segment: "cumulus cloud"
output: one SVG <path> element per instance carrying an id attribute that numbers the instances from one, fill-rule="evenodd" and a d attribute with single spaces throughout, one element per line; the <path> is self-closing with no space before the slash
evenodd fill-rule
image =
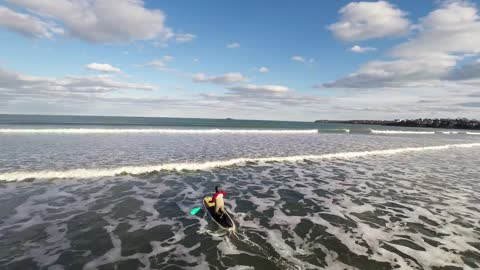
<path id="1" fill-rule="evenodd" d="M 259 70 L 260 73 L 265 73 L 269 72 L 269 69 L 266 67 L 260 67 Z"/>
<path id="2" fill-rule="evenodd" d="M 92 70 L 108 73 L 118 73 L 122 71 L 118 68 L 111 66 L 113 65 L 107 64 L 95 63 L 91 63 L 85 66 L 85 68 Z"/>
<path id="3" fill-rule="evenodd" d="M 198 108 L 212 108 L 212 102 L 208 100 L 201 100 L 197 97 L 191 98 L 180 98 L 165 96 L 158 96 L 156 92 L 151 92 L 160 88 L 153 85 L 120 81 L 109 75 L 85 76 L 67 76 L 59 78 L 53 78 L 27 75 L 0 68 L 0 102 L 2 106 L 1 111 L 6 112 L 13 111 L 21 113 L 35 113 L 48 111 L 57 112 L 61 111 L 83 113 L 87 110 L 91 112 L 102 113 L 102 110 L 97 110 L 104 104 L 109 108 L 116 108 L 110 113 L 115 114 L 125 114 L 127 108 L 134 114 L 143 115 L 153 110 L 181 109 L 193 109 L 198 112 Z M 128 91 L 122 90 L 139 90 L 133 95 Z"/>
<path id="4" fill-rule="evenodd" d="M 4 69 L 0 69 L 0 93 L 4 95 L 8 95 L 16 97 L 23 97 L 21 96 L 33 97 L 54 98 L 58 96 L 62 97 L 80 93 L 85 94 L 98 94 L 123 90 L 142 90 L 151 91 L 156 90 L 159 88 L 148 84 L 139 84 L 116 80 L 110 76 L 103 75 L 91 76 L 67 76 L 63 78 L 52 78 L 26 75 L 10 71 Z"/>
<path id="5" fill-rule="evenodd" d="M 153 95 L 149 95 L 150 91 L 157 89 L 156 86 L 119 81 L 110 75 L 84 76 L 68 76 L 61 78 L 53 78 L 25 75 L 0 68 L 0 99 L 3 111 L 7 111 L 17 107 L 16 112 L 27 112 L 36 113 L 40 110 L 47 109 L 53 111 L 67 108 L 71 112 L 83 112 L 87 109 L 92 112 L 102 112 L 97 110 L 105 103 L 107 108 L 121 108 L 120 111 L 109 111 L 113 113 L 124 113 L 130 109 L 138 115 L 151 111 L 162 112 L 166 110 L 172 110 L 178 113 L 186 109 L 193 109 L 189 113 L 209 113 L 249 111 L 261 112 L 263 116 L 268 118 L 272 116 L 280 118 L 278 108 L 282 106 L 296 112 L 303 109 L 318 108 L 318 104 L 325 104 L 322 98 L 311 96 L 303 96 L 294 94 L 292 89 L 285 86 L 275 85 L 250 85 L 235 87 L 231 87 L 223 94 L 202 94 L 181 98 Z M 128 91 L 121 90 L 148 90 L 140 94 L 131 95 Z M 18 111 L 19 103 L 26 109 Z"/>
<path id="6" fill-rule="evenodd" d="M 438 59 L 434 61 L 430 59 L 401 59 L 393 61 L 372 61 L 364 65 L 356 72 L 332 82 L 324 84 L 325 87 L 332 88 L 373 88 L 396 87 L 409 87 L 434 83 L 442 77 L 447 75 L 448 69 L 455 65 L 455 61 L 448 59 Z"/>
<path id="7" fill-rule="evenodd" d="M 240 48 L 240 44 L 236 42 L 232 42 L 234 43 L 227 44 L 227 45 L 226 47 L 231 49 Z"/>
<path id="8" fill-rule="evenodd" d="M 303 110 L 314 111 L 318 111 L 319 105 L 324 105 L 327 103 L 328 97 L 321 97 L 310 95 L 300 95 L 295 93 L 294 90 L 286 86 L 280 85 L 258 85 L 248 84 L 246 85 L 227 87 L 228 91 L 222 94 L 210 94 L 204 93 L 200 96 L 205 100 L 212 102 L 219 102 L 215 104 L 231 108 L 239 108 L 257 111 L 270 112 L 282 114 L 291 110 L 298 112 Z"/>
<path id="9" fill-rule="evenodd" d="M 380 1 L 376 2 L 352 2 L 342 8 L 339 12 L 341 20 L 327 27 L 338 39 L 348 41 L 357 41 L 390 36 L 400 36 L 408 33 L 410 26 L 409 20 L 405 18 L 407 14 L 386 1 Z"/>
<path id="10" fill-rule="evenodd" d="M 464 1 L 446 1 L 435 10 L 431 12 L 425 17 L 420 19 L 416 35 L 408 41 L 396 46 L 391 50 L 390 55 L 398 59 L 387 61 L 373 61 L 361 66 L 359 70 L 349 75 L 326 84 L 323 86 L 337 88 L 367 88 L 390 87 L 409 87 L 421 85 L 428 85 L 435 87 L 447 81 L 455 81 L 459 83 L 467 83 L 462 81 L 470 80 L 468 83 L 472 84 L 472 80 L 476 78 L 480 79 L 480 75 L 477 63 L 466 64 L 462 67 L 458 67 L 459 61 L 480 53 L 480 19 L 477 8 L 471 3 Z"/>
<path id="11" fill-rule="evenodd" d="M 63 33 L 63 30 L 59 28 L 59 27 L 52 23 L 45 22 L 36 17 L 26 14 L 18 13 L 6 7 L 0 6 L 0 26 L 28 37 L 43 38 L 51 38 L 55 34 L 59 34 Z"/>
<path id="12" fill-rule="evenodd" d="M 271 93 L 269 94 L 276 93 L 285 93 L 293 90 L 285 86 L 279 85 L 255 85 L 249 84 L 247 85 L 229 87 L 228 89 L 237 92 L 244 92 L 265 93 Z"/>
<path id="13" fill-rule="evenodd" d="M 391 54 L 397 57 L 409 58 L 428 57 L 435 58 L 447 55 L 456 56 L 461 56 L 480 53 L 480 21 L 477 8 L 468 2 L 464 1 L 447 1 L 438 8 L 422 19 L 419 28 L 419 33 L 415 38 L 394 48 Z"/>
<path id="14" fill-rule="evenodd" d="M 304 57 L 300 56 L 295 56 L 291 57 L 292 62 L 293 61 L 305 63 L 306 61 Z"/>
<path id="15" fill-rule="evenodd" d="M 168 62 L 170 62 L 174 60 L 174 57 L 168 55 L 166 55 L 161 58 L 162 59 L 156 59 L 142 65 L 139 66 L 147 67 L 151 67 L 156 69 L 160 71 L 175 71 L 175 70 L 168 67 L 167 66 Z"/>
<path id="16" fill-rule="evenodd" d="M 349 49 L 349 51 L 357 53 L 363 53 L 371 51 L 375 51 L 376 49 L 377 48 L 369 47 L 362 47 L 358 45 L 355 45 Z"/>
<path id="17" fill-rule="evenodd" d="M 226 73 L 221 75 L 213 76 L 208 76 L 203 73 L 198 73 L 194 74 L 191 76 L 194 82 L 204 83 L 205 82 L 217 84 L 231 84 L 241 82 L 245 82 L 249 79 L 240 73 L 234 72 L 229 72 L 231 73 Z"/>
<path id="18" fill-rule="evenodd" d="M 356 117 L 363 118 L 409 118 L 421 115 L 428 117 L 456 117 L 460 113 L 466 117 L 475 117 L 480 111 L 476 103 L 479 99 L 478 87 L 471 86 L 445 85 L 437 89 L 425 88 L 406 89 L 400 92 L 384 91 L 378 92 L 370 91 L 366 92 L 360 91 L 341 92 L 333 96 L 300 95 L 287 86 L 277 85 L 244 85 L 227 87 L 225 93 L 210 94 L 204 93 L 182 98 L 164 96 L 148 95 L 158 87 L 151 85 L 119 81 L 110 75 L 84 76 L 70 76 L 55 78 L 32 76 L 0 69 L 0 99 L 3 111 L 27 112 L 38 113 L 39 107 L 55 111 L 55 108 L 67 108 L 72 113 L 77 107 L 79 114 L 87 109 L 92 112 L 103 112 L 96 109 L 106 104 L 108 108 L 118 108 L 110 113 L 125 113 L 129 109 L 139 115 L 154 111 L 158 113 L 170 110 L 178 114 L 192 108 L 185 116 L 190 116 L 193 112 L 212 117 L 221 113 L 230 112 L 239 117 L 244 117 L 282 119 L 301 119 L 322 117 L 336 119 Z M 134 96 L 123 90 L 138 90 Z M 256 113 L 249 114 L 249 110 Z"/>
<path id="19" fill-rule="evenodd" d="M 165 25 L 165 14 L 160 10 L 156 9 L 152 10 L 145 8 L 143 0 L 97 0 L 89 1 L 67 0 L 59 0 L 55 1 L 43 0 L 29 1 L 31 0 L 7 0 L 21 8 L 30 11 L 32 15 L 23 14 L 23 21 L 33 21 L 37 28 L 34 32 L 44 37 L 49 31 L 45 32 L 44 17 L 63 25 L 69 35 L 91 42 L 98 43 L 120 43 L 138 40 L 148 40 L 152 39 L 167 40 L 176 36 L 177 42 L 183 42 L 194 38 L 188 34 L 179 34 L 175 35 L 171 29 Z M 27 31 L 24 26 L 16 28 L 21 32 Z M 44 25 L 43 28 L 38 25 Z"/>

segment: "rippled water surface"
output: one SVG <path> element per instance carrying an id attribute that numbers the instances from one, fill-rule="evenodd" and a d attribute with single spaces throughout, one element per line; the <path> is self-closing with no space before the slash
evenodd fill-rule
<path id="1" fill-rule="evenodd" d="M 136 134 L 62 134 L 58 133 L 0 134 L 0 200 L 0 269 L 314 269 L 478 269 L 480 265 L 480 184 L 478 162 L 480 155 L 479 136 L 464 134 L 379 134 L 317 133 L 291 134 L 229 133 L 215 132 L 210 134 Z M 222 232 L 202 210 L 195 216 L 189 215 L 190 209 L 200 206 L 204 195 L 211 195 L 214 185 L 221 185 L 227 192 L 226 203 L 238 226 L 235 233 Z M 167 170 L 156 170 L 164 164 L 175 164 Z"/>

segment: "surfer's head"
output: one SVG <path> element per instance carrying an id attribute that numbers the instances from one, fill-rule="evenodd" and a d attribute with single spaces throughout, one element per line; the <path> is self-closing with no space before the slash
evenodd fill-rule
<path id="1" fill-rule="evenodd" d="M 219 188 L 219 186 L 215 186 L 215 192 L 218 192 Z"/>

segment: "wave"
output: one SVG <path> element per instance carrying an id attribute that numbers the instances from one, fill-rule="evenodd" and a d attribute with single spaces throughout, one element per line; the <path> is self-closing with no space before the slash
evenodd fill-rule
<path id="1" fill-rule="evenodd" d="M 472 143 L 470 144 L 453 144 L 437 146 L 418 147 L 414 147 L 384 150 L 380 150 L 356 152 L 345 152 L 317 155 L 304 155 L 277 157 L 255 158 L 239 158 L 221 161 L 209 161 L 201 163 L 171 163 L 155 165 L 139 166 L 129 166 L 113 168 L 107 168 L 77 169 L 62 171 L 21 171 L 5 173 L 0 174 L 0 180 L 7 181 L 18 181 L 28 179 L 76 178 L 89 178 L 106 177 L 124 174 L 138 175 L 157 171 L 168 170 L 176 171 L 187 170 L 191 171 L 198 170 L 207 170 L 220 167 L 226 167 L 234 165 L 241 165 L 250 162 L 264 163 L 267 162 L 297 162 L 305 160 L 349 159 L 368 156 L 385 155 L 392 155 L 411 152 L 419 152 L 437 150 L 443 150 L 453 148 L 463 148 L 480 147 L 480 143 Z"/>
<path id="2" fill-rule="evenodd" d="M 480 133 L 478 132 L 466 132 L 466 134 L 471 135 L 480 135 Z"/>
<path id="3" fill-rule="evenodd" d="M 345 133 L 350 133 L 350 129 L 319 129 L 318 132 L 321 133 L 338 133 L 336 132 Z"/>
<path id="4" fill-rule="evenodd" d="M 439 133 L 446 134 L 457 134 L 460 132 L 454 131 L 442 131 Z"/>
<path id="5" fill-rule="evenodd" d="M 435 134 L 435 132 L 433 131 L 406 131 L 388 130 L 374 130 L 370 129 L 371 133 L 378 134 Z"/>
<path id="6" fill-rule="evenodd" d="M 285 129 L 281 130 L 269 129 L 112 129 L 84 128 L 76 128 L 72 129 L 0 129 L 0 134 L 134 134 L 138 133 L 143 134 L 311 134 L 318 133 L 318 129 L 298 130 L 291 130 Z"/>

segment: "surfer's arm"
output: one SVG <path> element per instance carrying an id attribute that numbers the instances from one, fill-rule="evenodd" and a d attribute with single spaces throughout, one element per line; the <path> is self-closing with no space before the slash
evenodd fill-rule
<path id="1" fill-rule="evenodd" d="M 210 203 L 214 203 L 216 199 L 216 197 L 217 197 L 219 193 L 218 192 L 213 195 L 211 200 Z"/>

